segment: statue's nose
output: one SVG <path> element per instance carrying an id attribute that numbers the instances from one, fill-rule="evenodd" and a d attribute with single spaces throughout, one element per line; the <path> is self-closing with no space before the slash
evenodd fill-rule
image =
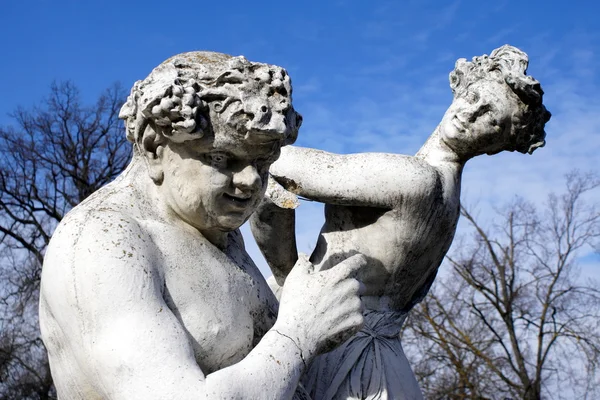
<path id="1" fill-rule="evenodd" d="M 262 183 L 261 177 L 258 171 L 254 165 L 248 165 L 233 174 L 233 183 L 235 187 L 243 191 L 254 191 L 259 189 Z"/>

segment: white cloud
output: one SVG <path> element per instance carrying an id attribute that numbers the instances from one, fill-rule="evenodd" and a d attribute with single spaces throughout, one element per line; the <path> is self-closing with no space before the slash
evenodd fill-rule
<path id="1" fill-rule="evenodd" d="M 507 43 L 508 39 L 512 33 L 516 31 L 519 28 L 515 27 L 507 27 L 497 32 L 492 36 L 485 41 L 493 46 L 500 46 L 506 43 Z"/>
<path id="2" fill-rule="evenodd" d="M 315 77 L 311 77 L 306 81 L 294 86 L 293 90 L 296 96 L 300 95 L 303 96 L 309 96 L 317 92 L 322 89 L 323 85 L 321 84 L 319 79 Z"/>
<path id="3" fill-rule="evenodd" d="M 440 29 L 447 26 L 451 24 L 455 21 L 457 13 L 459 9 L 461 2 L 460 0 L 457 0 L 442 8 L 439 13 L 435 15 L 434 19 L 435 19 L 436 26 Z"/>

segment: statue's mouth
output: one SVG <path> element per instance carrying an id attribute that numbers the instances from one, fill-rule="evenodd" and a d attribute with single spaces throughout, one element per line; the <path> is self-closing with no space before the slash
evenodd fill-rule
<path id="1" fill-rule="evenodd" d="M 235 195 L 231 195 L 224 192 L 223 196 L 226 200 L 232 204 L 241 208 L 244 208 L 250 204 L 252 197 L 250 194 Z"/>

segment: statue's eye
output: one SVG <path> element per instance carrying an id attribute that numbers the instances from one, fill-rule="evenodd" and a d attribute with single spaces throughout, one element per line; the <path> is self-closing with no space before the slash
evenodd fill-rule
<path id="1" fill-rule="evenodd" d="M 227 164 L 228 158 L 226 154 L 221 152 L 212 152 L 214 153 L 209 153 L 207 156 L 208 161 L 210 162 L 212 166 L 219 168 L 223 168 L 227 166 Z"/>
<path id="2" fill-rule="evenodd" d="M 479 95 L 475 92 L 472 91 L 468 91 L 465 95 L 465 100 L 471 104 L 474 104 L 478 102 L 479 100 Z"/>

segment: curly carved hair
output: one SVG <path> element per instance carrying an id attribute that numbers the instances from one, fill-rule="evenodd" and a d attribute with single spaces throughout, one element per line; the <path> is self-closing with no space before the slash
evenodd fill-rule
<path id="1" fill-rule="evenodd" d="M 278 142 L 283 145 L 295 142 L 302 117 L 293 109 L 291 97 L 291 81 L 285 70 L 277 66 L 251 62 L 242 57 L 233 57 L 225 54 L 210 52 L 190 52 L 174 56 L 155 68 L 147 78 L 135 83 L 127 100 L 120 112 L 119 118 L 124 119 L 128 140 L 134 143 L 156 139 L 143 137 L 150 121 L 162 128 L 160 134 L 177 143 L 200 138 L 212 131 L 217 142 L 219 134 L 213 128 L 209 112 L 209 103 L 217 113 L 221 113 L 234 103 L 240 102 L 239 110 L 225 123 L 234 129 L 226 132 L 243 138 L 264 142 Z"/>
<path id="2" fill-rule="evenodd" d="M 493 79 L 507 84 L 521 101 L 521 113 L 514 118 L 512 140 L 513 149 L 523 153 L 532 153 L 536 148 L 544 146 L 546 134 L 544 130 L 545 123 L 550 119 L 551 115 L 542 103 L 543 91 L 539 82 L 530 76 L 526 75 L 528 64 L 528 57 L 526 53 L 510 45 L 505 45 L 496 49 L 488 56 L 486 55 L 475 57 L 470 62 L 463 58 L 456 61 L 455 69 L 450 73 L 450 84 L 455 98 L 463 96 L 471 84 L 482 79 Z"/>

